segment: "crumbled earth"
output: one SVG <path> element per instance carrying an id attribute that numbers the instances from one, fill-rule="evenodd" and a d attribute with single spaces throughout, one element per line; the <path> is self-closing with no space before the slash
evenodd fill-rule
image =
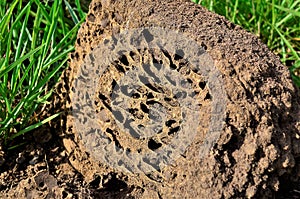
<path id="1" fill-rule="evenodd" d="M 89 13 L 78 34 L 75 52 L 71 55 L 70 66 L 61 77 L 61 82 L 57 85 L 53 103 L 46 111 L 55 113 L 63 110 L 63 115 L 45 127 L 22 139 L 30 143 L 20 148 L 20 152 L 0 155 L 1 172 L 0 197 L 5 198 L 277 198 L 297 198 L 299 188 L 300 164 L 300 113 L 299 92 L 292 83 L 288 70 L 272 52 L 253 35 L 247 32 L 240 27 L 228 22 L 225 18 L 209 12 L 203 8 L 188 1 L 180 0 L 153 1 L 147 0 L 94 0 L 90 5 Z M 80 73 L 80 68 L 90 53 L 108 37 L 123 31 L 143 27 L 158 27 L 181 32 L 196 41 L 211 57 L 223 80 L 227 101 L 224 124 L 220 137 L 208 155 L 200 162 L 198 155 L 204 136 L 207 132 L 210 115 L 208 111 L 212 103 L 212 94 L 202 76 L 189 69 L 190 66 L 172 52 L 155 52 L 148 49 L 136 50 L 134 56 L 129 52 L 112 64 L 117 67 L 111 67 L 103 73 L 95 90 L 97 104 L 94 108 L 104 116 L 99 119 L 100 129 L 107 134 L 116 145 L 135 151 L 153 150 L 167 144 L 175 137 L 169 130 L 175 128 L 179 119 L 175 117 L 171 125 L 167 125 L 161 136 L 155 136 L 138 142 L 117 128 L 110 106 L 112 85 L 119 81 L 126 71 L 132 70 L 133 66 L 142 68 L 139 59 L 144 60 L 152 55 L 163 63 L 173 63 L 174 68 L 180 73 L 183 64 L 188 72 L 183 77 L 190 81 L 198 103 L 202 104 L 200 113 L 203 120 L 201 128 L 197 128 L 197 134 L 184 154 L 177 159 L 173 164 L 149 173 L 128 173 L 120 171 L 100 161 L 90 153 L 82 138 L 82 133 L 76 130 L 72 113 L 72 90 L 76 89 L 74 81 Z M 155 96 L 146 89 L 140 91 L 139 96 L 148 96 L 135 99 L 136 104 L 131 104 L 133 118 L 139 118 L 141 126 L 148 113 L 142 110 L 149 108 L 141 105 L 150 98 L 158 98 L 165 107 L 169 107 L 174 101 L 173 112 L 180 110 L 176 105 L 176 101 L 166 88 L 162 88 L 160 93 Z M 91 59 L 94 65 L 97 61 Z"/>
<path id="2" fill-rule="evenodd" d="M 123 198 L 119 196 L 126 195 L 128 191 L 123 184 L 117 185 L 112 185 L 108 179 L 114 180 L 116 178 L 114 174 L 109 174 L 105 177 L 102 177 L 101 182 L 106 189 L 100 189 L 99 187 L 100 178 L 95 177 L 95 180 L 88 183 L 84 181 L 84 177 L 71 165 L 69 159 L 72 155 L 67 152 L 62 142 L 63 137 L 58 137 L 55 127 L 47 125 L 41 129 L 36 130 L 32 135 L 27 134 L 23 140 L 27 142 L 26 145 L 15 150 L 7 152 L 5 163 L 1 166 L 0 183 L 0 198 L 56 198 L 67 198 L 71 199 L 76 198 Z M 45 136 L 45 135 L 52 138 L 45 140 L 40 138 Z M 21 142 L 22 140 L 17 140 L 17 142 Z M 115 182 L 118 183 L 117 179 Z"/>

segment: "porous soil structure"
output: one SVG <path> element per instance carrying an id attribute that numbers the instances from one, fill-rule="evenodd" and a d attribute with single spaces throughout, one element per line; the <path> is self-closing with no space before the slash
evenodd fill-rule
<path id="1" fill-rule="evenodd" d="M 74 142 L 80 145 L 81 149 L 67 146 L 72 153 L 79 154 L 73 161 L 73 165 L 90 182 L 96 173 L 102 179 L 111 174 L 125 186 L 122 190 L 129 189 L 128 197 L 141 198 L 233 198 L 270 197 L 279 189 L 281 177 L 288 174 L 295 165 L 295 159 L 299 154 L 299 101 L 288 71 L 258 38 L 224 19 L 188 1 L 164 1 L 126 0 L 104 1 L 95 0 L 91 3 L 87 19 L 79 31 L 76 46 L 76 52 L 72 54 L 70 69 L 66 77 L 72 92 L 69 106 L 73 108 L 67 119 L 68 134 L 75 134 Z M 163 167 L 155 167 L 150 159 L 132 155 L 150 151 L 157 151 L 166 145 L 170 145 L 173 139 L 179 139 L 175 135 L 179 133 L 181 117 L 189 118 L 194 115 L 181 116 L 183 109 L 171 88 L 150 80 L 143 80 L 144 76 L 133 80 L 136 84 L 141 83 L 139 87 L 125 97 L 119 97 L 123 93 L 129 93 L 132 82 L 125 82 L 124 76 L 138 68 L 144 74 L 154 72 L 149 65 L 154 66 L 156 62 L 180 74 L 181 78 L 187 80 L 194 93 L 193 102 L 198 105 L 200 125 L 195 128 L 190 124 L 188 130 L 191 135 L 197 132 L 184 152 L 171 163 Z M 169 43 L 175 38 L 158 37 L 155 32 L 139 28 L 159 27 L 165 30 L 172 30 L 196 41 L 205 53 L 193 54 L 200 59 L 214 64 L 204 63 L 213 71 L 220 71 L 217 75 L 221 85 L 215 84 L 206 79 L 203 71 L 197 70 L 187 60 L 189 51 L 185 49 L 180 52 L 168 48 L 167 44 L 158 48 L 150 46 L 151 41 L 155 45 Z M 87 113 L 81 113 L 82 107 L 78 108 L 86 93 L 80 93 L 79 82 L 86 82 L 92 72 L 98 75 L 95 86 L 90 88 L 95 95 L 93 108 L 99 116 L 97 120 L 101 134 L 88 128 L 93 117 Z M 135 122 L 136 126 L 127 123 L 127 129 L 145 127 L 151 118 L 150 110 L 155 103 L 167 109 L 166 122 L 161 125 L 161 131 L 144 137 L 139 134 L 125 133 L 126 122 Z M 219 118 L 224 117 L 222 128 L 219 138 L 205 157 L 199 158 L 199 152 L 204 152 L 202 147 L 208 139 L 206 133 L 210 133 L 209 124 L 215 112 L 211 113 L 213 106 L 218 106 L 219 112 L 224 111 L 224 115 L 220 114 Z M 107 42 L 112 51 L 117 51 L 120 56 L 108 63 L 104 61 L 106 55 L 102 50 Z M 127 43 L 128 49 L 119 48 L 117 35 L 124 32 L 132 39 Z M 130 34 L 132 29 L 139 29 L 133 33 L 141 37 L 135 45 Z M 226 107 L 222 106 L 213 102 L 221 98 L 226 102 Z M 221 87 L 225 94 L 215 95 L 217 88 L 208 87 Z M 108 142 L 116 147 L 101 150 Z M 107 143 L 97 142 L 102 136 L 107 137 Z M 90 156 L 83 158 L 80 150 L 86 151 Z M 87 129 L 76 127 L 78 121 Z M 96 72 L 86 69 L 91 65 L 95 68 Z M 212 60 L 203 58 L 202 54 L 209 55 Z M 115 155 L 121 150 L 126 155 L 122 156 Z M 148 43 L 148 48 L 143 48 L 142 42 Z M 154 170 L 147 170 L 147 165 L 153 166 Z M 192 123 L 197 124 L 197 118 L 192 118 Z M 115 44 L 110 46 L 111 35 Z M 105 156 L 103 150 L 108 150 L 109 154 Z M 120 110 L 114 106 L 127 107 Z M 116 91 L 116 86 L 120 88 L 121 92 Z M 121 158 L 116 161 L 108 158 Z M 179 84 L 173 84 L 178 88 Z M 123 166 L 124 170 L 118 168 Z M 138 172 L 138 168 L 143 172 Z"/>
<path id="2" fill-rule="evenodd" d="M 93 0 L 90 6 L 86 21 L 80 28 L 77 39 L 75 52 L 70 55 L 70 67 L 64 72 L 56 89 L 51 110 L 55 112 L 63 111 L 62 117 L 50 125 L 51 133 L 65 148 L 58 147 L 50 150 L 58 156 L 46 163 L 36 163 L 47 171 L 35 172 L 35 167 L 28 167 L 26 171 L 29 177 L 15 188 L 5 193 L 7 197 L 17 196 L 31 198 L 35 195 L 46 198 L 220 198 L 276 198 L 278 191 L 287 188 L 290 182 L 299 180 L 300 172 L 300 113 L 299 92 L 293 84 L 288 70 L 280 61 L 256 36 L 229 22 L 225 18 L 210 12 L 200 6 L 186 0 L 125 0 Z M 27 187 L 25 191 L 19 191 L 22 187 Z"/>

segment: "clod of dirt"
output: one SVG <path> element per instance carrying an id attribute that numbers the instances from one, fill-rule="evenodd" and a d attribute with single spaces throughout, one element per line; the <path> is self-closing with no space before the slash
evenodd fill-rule
<path id="1" fill-rule="evenodd" d="M 68 138 L 63 140 L 70 155 L 69 160 L 73 167 L 77 169 L 91 186 L 100 188 L 106 193 L 115 193 L 121 198 L 131 197 L 142 198 L 232 198 L 272 197 L 278 191 L 284 179 L 288 179 L 300 154 L 299 93 L 293 85 L 288 70 L 281 64 L 279 59 L 255 36 L 247 32 L 240 27 L 228 22 L 225 18 L 209 12 L 200 6 L 184 0 L 168 0 L 164 1 L 152 0 L 94 0 L 90 5 L 90 9 L 85 22 L 79 30 L 75 51 L 72 55 L 69 69 L 65 72 L 61 83 L 57 88 L 66 104 L 61 106 L 67 109 L 66 134 Z M 160 63 L 164 63 L 182 74 L 196 94 L 196 102 L 201 104 L 200 115 L 203 120 L 192 142 L 183 154 L 170 165 L 147 173 L 131 173 L 123 172 L 97 159 L 91 150 L 90 146 L 84 145 L 82 133 L 77 131 L 71 109 L 76 86 L 75 81 L 84 69 L 82 65 L 88 59 L 92 65 L 96 66 L 103 60 L 95 59 L 93 52 L 111 36 L 136 28 L 158 27 L 179 32 L 196 41 L 212 59 L 214 67 L 220 72 L 224 90 L 227 97 L 224 123 L 220 137 L 207 156 L 200 160 L 198 155 L 206 134 L 211 116 L 210 112 L 214 98 L 212 91 L 208 87 L 203 74 L 197 74 L 185 60 L 184 53 L 177 53 L 166 51 L 153 51 L 149 49 L 138 49 L 125 52 L 107 68 L 99 79 L 97 87 L 93 88 L 95 96 L 95 109 L 99 114 L 100 129 L 117 148 L 128 149 L 132 152 L 154 151 L 170 143 L 180 128 L 180 107 L 171 91 L 166 88 L 153 85 L 141 88 L 138 92 L 131 95 L 131 102 L 129 110 L 133 120 L 139 122 L 138 128 L 148 122 L 150 105 L 145 103 L 157 98 L 161 106 L 166 107 L 168 114 L 175 115 L 167 121 L 159 136 L 149 136 L 139 140 L 140 135 L 128 135 L 118 128 L 117 122 L 123 123 L 127 117 L 124 113 L 112 114 L 112 90 L 124 75 L 136 68 L 144 71 L 143 64 L 153 64 L 152 56 Z M 92 132 L 88 135 L 92 143 L 97 142 L 97 135 Z M 145 41 L 150 42 L 156 38 L 145 36 Z M 81 118 L 84 122 L 88 118 Z"/>
<path id="2" fill-rule="evenodd" d="M 15 189 L 10 190 L 7 194 L 5 198 L 13 198 L 11 197 L 20 198 L 61 198 L 60 192 L 61 192 L 57 185 L 57 182 L 55 178 L 46 171 L 41 171 L 34 176 L 20 181 L 18 185 Z"/>

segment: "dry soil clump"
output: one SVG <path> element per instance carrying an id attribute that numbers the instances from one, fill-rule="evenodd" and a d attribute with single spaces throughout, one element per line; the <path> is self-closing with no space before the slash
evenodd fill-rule
<path id="1" fill-rule="evenodd" d="M 294 167 L 300 152 L 299 139 L 299 96 L 290 78 L 290 74 L 277 57 L 255 36 L 247 32 L 240 27 L 228 22 L 225 18 L 209 12 L 203 8 L 188 1 L 180 0 L 175 1 L 171 0 L 162 1 L 152 0 L 95 0 L 91 2 L 86 21 L 79 30 L 75 51 L 71 56 L 71 65 L 64 75 L 62 83 L 58 87 L 66 104 L 62 105 L 68 112 L 64 144 L 70 156 L 69 161 L 85 178 L 87 182 L 93 183 L 109 192 L 122 194 L 126 197 L 145 198 L 234 198 L 270 197 L 278 191 L 283 179 L 287 178 Z M 192 97 L 199 110 L 200 125 L 186 133 L 196 133 L 188 146 L 172 163 L 162 167 L 153 166 L 153 170 L 145 172 L 135 172 L 138 167 L 143 171 L 143 165 L 151 165 L 151 159 L 134 159 L 135 168 L 130 173 L 131 166 L 129 162 L 131 154 L 157 150 L 172 144 L 172 140 L 177 138 L 182 119 L 192 117 L 183 114 L 183 109 L 171 88 L 139 77 L 135 82 L 143 84 L 133 93 L 121 97 L 121 93 L 130 92 L 123 87 L 126 83 L 123 77 L 135 70 L 139 70 L 141 74 L 149 74 L 146 66 L 155 66 L 160 64 L 181 75 L 182 80 L 188 82 L 193 94 Z M 194 41 L 201 47 L 201 52 L 192 56 L 211 63 L 202 66 L 210 67 L 210 72 L 219 71 L 216 75 L 221 82 L 210 81 L 205 71 L 197 71 L 192 64 L 187 61 L 188 51 L 183 52 L 161 47 L 157 49 L 129 47 L 120 51 L 118 58 L 103 66 L 105 52 L 98 46 L 111 46 L 118 49 L 118 41 L 114 37 L 134 29 L 139 30 L 149 27 L 156 27 L 176 32 Z M 100 66 L 99 79 L 95 79 L 96 87 L 91 87 L 94 97 L 91 103 L 95 110 L 101 135 L 91 131 L 86 133 L 79 132 L 75 125 L 78 121 L 86 124 L 89 130 L 89 119 L 94 117 L 80 112 L 82 107 L 76 106 L 74 93 L 85 99 L 85 93 L 78 94 L 78 83 L 89 80 L 90 71 L 86 68 L 92 65 L 96 68 Z M 156 104 L 165 108 L 168 116 L 164 116 L 166 120 L 160 127 L 160 131 L 144 137 L 138 134 L 126 134 L 120 126 L 125 126 L 128 120 L 136 122 L 136 126 L 127 123 L 128 128 L 144 128 L 151 120 L 151 110 Z M 212 110 L 215 105 L 223 111 L 220 136 L 203 159 L 198 157 L 210 129 L 210 123 L 214 115 Z M 108 149 L 113 157 L 121 157 L 117 164 L 123 165 L 125 170 L 119 170 L 116 165 L 108 165 L 110 156 L 105 156 L 106 161 L 100 161 L 99 149 L 106 144 L 112 144 L 117 147 Z M 142 38 L 134 40 L 146 43 L 159 43 L 155 34 L 141 31 Z M 224 90 L 222 95 L 215 95 L 214 85 Z M 126 101 L 128 107 L 122 111 L 117 109 Z M 224 98 L 225 107 L 218 106 L 220 97 Z M 105 143 L 98 143 L 99 136 L 105 137 Z M 124 152 L 127 160 L 122 156 L 115 156 L 120 151 Z M 210 57 L 204 60 L 202 55 L 206 55 Z M 156 117 L 162 118 L 159 112 Z M 177 80 L 167 80 L 172 83 Z M 184 87 L 178 89 L 184 92 Z M 293 174 L 297 179 L 299 174 Z M 124 100 L 116 102 L 119 98 Z"/>

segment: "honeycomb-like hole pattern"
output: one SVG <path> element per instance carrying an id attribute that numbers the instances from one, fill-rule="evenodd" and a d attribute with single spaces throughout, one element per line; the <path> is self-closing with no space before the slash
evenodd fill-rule
<path id="1" fill-rule="evenodd" d="M 181 110 L 180 103 L 176 98 L 183 97 L 189 93 L 183 92 L 174 94 L 167 86 L 158 84 L 159 79 L 152 81 L 144 80 L 145 77 L 139 77 L 141 82 L 148 81 L 133 92 L 128 93 L 128 85 L 118 85 L 119 80 L 131 70 L 137 67 L 143 70 L 147 70 L 148 74 L 152 72 L 146 67 L 150 64 L 155 67 L 168 67 L 172 70 L 178 72 L 193 91 L 194 98 L 198 106 L 199 112 L 209 118 L 210 105 L 212 100 L 205 80 L 201 75 L 191 70 L 188 62 L 183 57 L 183 52 L 179 51 L 172 55 L 164 49 L 137 49 L 136 51 L 126 52 L 122 55 L 108 67 L 100 77 L 95 101 L 96 112 L 101 115 L 105 115 L 104 119 L 100 119 L 99 124 L 101 131 L 105 133 L 118 147 L 132 151 L 140 152 L 146 150 L 155 150 L 165 145 L 169 144 L 174 137 L 179 131 L 181 127 L 182 120 L 187 116 Z M 116 102 L 112 99 L 115 87 L 120 87 L 121 92 L 131 97 L 128 101 L 130 107 L 122 112 L 113 110 L 111 104 Z M 144 137 L 138 134 L 134 134 L 135 131 L 130 131 L 130 122 L 135 122 L 142 133 L 144 128 L 148 125 L 151 120 L 155 120 L 161 123 L 161 128 L 153 129 L 154 135 Z M 155 105 L 165 108 L 168 116 L 158 115 L 151 110 Z M 116 122 L 122 123 L 126 130 L 122 129 Z M 199 131 L 203 131 L 201 124 L 198 128 Z M 171 85 L 173 79 L 168 79 Z M 201 109 L 206 110 L 201 112 Z M 153 74 L 151 77 L 155 77 Z"/>

